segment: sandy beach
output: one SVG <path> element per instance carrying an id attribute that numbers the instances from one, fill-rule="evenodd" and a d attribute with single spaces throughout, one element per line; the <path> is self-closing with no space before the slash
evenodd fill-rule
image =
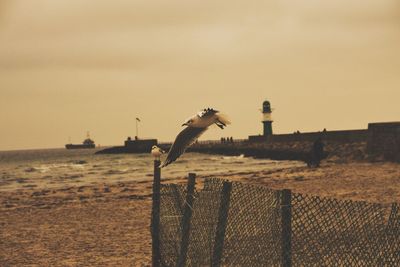
<path id="1" fill-rule="evenodd" d="M 0 266 L 150 266 L 151 259 L 150 217 L 151 207 L 151 193 L 152 185 L 150 181 L 140 181 L 138 182 L 118 182 L 84 186 L 74 186 L 51 190 L 23 189 L 1 193 L 0 201 Z M 382 162 L 376 163 L 358 162 L 341 164 L 333 163 L 325 163 L 319 168 L 300 167 L 254 172 L 246 172 L 220 177 L 227 179 L 266 186 L 277 189 L 288 188 L 296 192 L 328 197 L 385 203 L 400 202 L 400 164 Z M 181 178 L 162 182 L 185 183 L 185 177 Z M 201 188 L 201 182 L 205 177 L 199 175 L 197 188 Z"/>

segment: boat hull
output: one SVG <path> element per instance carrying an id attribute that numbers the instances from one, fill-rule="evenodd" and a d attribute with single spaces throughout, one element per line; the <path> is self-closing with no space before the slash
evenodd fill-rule
<path id="1" fill-rule="evenodd" d="M 67 144 L 65 145 L 66 149 L 91 149 L 95 148 L 95 144 Z"/>

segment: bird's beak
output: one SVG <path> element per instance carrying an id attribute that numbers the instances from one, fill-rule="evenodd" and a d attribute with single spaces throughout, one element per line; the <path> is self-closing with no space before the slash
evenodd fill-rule
<path id="1" fill-rule="evenodd" d="M 183 123 L 182 126 L 187 126 L 187 123 Z"/>

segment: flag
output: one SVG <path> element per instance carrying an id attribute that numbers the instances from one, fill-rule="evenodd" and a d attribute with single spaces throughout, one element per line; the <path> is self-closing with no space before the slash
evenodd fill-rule
<path id="1" fill-rule="evenodd" d="M 141 120 L 137 117 L 136 118 L 136 119 L 139 123 Z"/>

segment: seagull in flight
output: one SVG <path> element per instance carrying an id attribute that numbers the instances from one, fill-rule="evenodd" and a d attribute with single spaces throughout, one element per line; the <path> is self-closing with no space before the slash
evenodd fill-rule
<path id="1" fill-rule="evenodd" d="M 160 156 L 166 152 L 159 147 L 155 145 L 153 145 L 152 148 L 151 153 L 154 157 L 155 159 L 160 160 Z"/>
<path id="2" fill-rule="evenodd" d="M 162 163 L 161 167 L 165 167 L 175 161 L 178 157 L 184 153 L 186 149 L 196 141 L 208 128 L 210 126 L 214 124 L 218 126 L 219 128 L 224 129 L 230 122 L 226 116 L 222 114 L 218 111 L 211 108 L 206 108 L 208 109 L 204 109 L 192 117 L 187 120 L 182 126 L 186 126 L 177 136 L 168 153 L 166 160 Z"/>

